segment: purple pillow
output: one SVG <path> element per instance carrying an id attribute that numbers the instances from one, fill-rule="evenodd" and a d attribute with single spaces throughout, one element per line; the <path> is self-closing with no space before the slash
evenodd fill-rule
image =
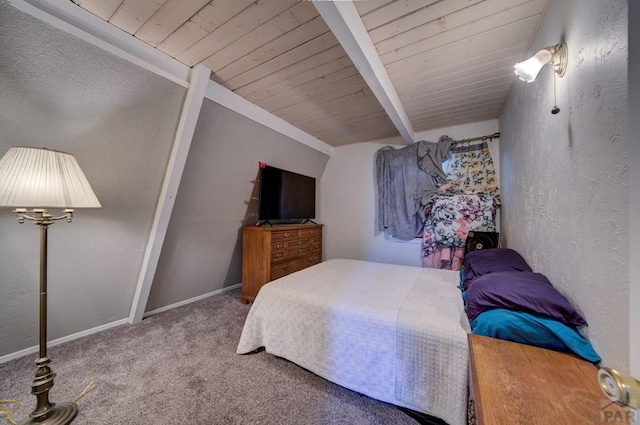
<path id="1" fill-rule="evenodd" d="M 521 271 L 532 272 L 531 268 L 520 254 L 513 249 L 505 248 L 495 248 L 491 249 L 484 249 L 472 251 L 466 255 L 463 262 L 464 271 L 464 279 L 461 285 L 468 290 L 471 281 L 480 276 L 490 273 L 502 271 Z"/>
<path id="2" fill-rule="evenodd" d="M 478 315 L 486 310 L 494 308 L 502 308 L 534 314 L 555 319 L 566 325 L 577 327 L 587 325 L 585 320 L 568 301 L 565 297 L 556 290 L 545 276 L 539 273 L 520 271 L 502 271 L 483 275 L 475 279 L 467 292 L 467 314 L 470 321 L 474 320 Z"/>

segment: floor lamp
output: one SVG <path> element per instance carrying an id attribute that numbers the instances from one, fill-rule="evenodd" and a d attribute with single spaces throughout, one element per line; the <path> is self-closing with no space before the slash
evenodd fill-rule
<path id="1" fill-rule="evenodd" d="M 101 206 L 73 155 L 57 151 L 41 148 L 14 147 L 9 149 L 0 162 L 0 207 L 13 207 L 19 223 L 24 223 L 25 219 L 32 221 L 40 227 L 40 288 L 39 357 L 36 361 L 36 371 L 31 387 L 31 393 L 37 397 L 36 407 L 23 424 L 70 424 L 78 413 L 77 405 L 71 402 L 55 404 L 49 401 L 49 391 L 53 387 L 55 374 L 49 366 L 50 360 L 47 356 L 47 228 L 57 220 L 64 219 L 71 223 L 73 216 L 73 208 L 97 208 Z M 58 217 L 49 214 L 48 209 L 60 209 L 64 211 Z"/>

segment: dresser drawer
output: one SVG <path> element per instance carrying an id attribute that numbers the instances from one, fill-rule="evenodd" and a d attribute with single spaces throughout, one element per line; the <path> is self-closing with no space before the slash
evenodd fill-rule
<path id="1" fill-rule="evenodd" d="M 322 229 L 318 227 L 315 228 L 305 229 L 304 229 L 300 231 L 301 233 L 301 237 L 308 237 L 321 235 Z"/>
<path id="2" fill-rule="evenodd" d="M 305 247 L 297 247 L 290 249 L 287 250 L 287 253 L 286 258 L 295 258 L 306 255 L 310 253 L 311 253 L 311 249 L 310 245 Z"/>
<path id="3" fill-rule="evenodd" d="M 271 257 L 271 262 L 273 263 L 284 260 L 286 256 L 286 252 L 283 250 L 277 252 L 273 251 L 272 250 Z"/>
<path id="4" fill-rule="evenodd" d="M 285 243 L 288 250 L 293 250 L 299 247 L 309 246 L 311 244 L 311 240 L 307 238 L 308 239 L 302 239 L 294 240 L 286 242 Z"/>
<path id="5" fill-rule="evenodd" d="M 272 265 L 270 271 L 270 279 L 274 280 L 287 275 L 296 271 L 299 270 L 298 263 L 298 259 L 293 259 L 295 260 L 291 260 L 281 263 Z"/>
<path id="6" fill-rule="evenodd" d="M 302 269 L 312 266 L 321 262 L 321 255 L 322 254 L 318 253 L 299 259 L 299 268 Z"/>
<path id="7" fill-rule="evenodd" d="M 272 243 L 271 248 L 272 252 L 284 251 L 285 247 L 285 242 L 281 241 L 277 242 Z"/>
<path id="8" fill-rule="evenodd" d="M 276 231 L 272 232 L 271 237 L 272 242 L 277 242 L 286 241 L 294 239 L 297 239 L 299 236 L 299 232 L 296 230 L 286 230 L 282 231 Z"/>

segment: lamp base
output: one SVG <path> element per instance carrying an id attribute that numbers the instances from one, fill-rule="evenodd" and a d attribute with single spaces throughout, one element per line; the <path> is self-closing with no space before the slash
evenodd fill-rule
<path id="1" fill-rule="evenodd" d="M 57 403 L 51 410 L 44 419 L 28 418 L 19 425 L 68 425 L 74 420 L 78 412 L 77 404 L 70 402 L 66 402 L 64 403 Z"/>

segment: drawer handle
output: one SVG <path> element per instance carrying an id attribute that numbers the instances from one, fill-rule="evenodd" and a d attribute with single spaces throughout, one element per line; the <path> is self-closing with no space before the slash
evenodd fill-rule
<path id="1" fill-rule="evenodd" d="M 287 271 L 288 267 L 288 265 L 284 265 L 282 268 L 283 271 Z"/>
<path id="2" fill-rule="evenodd" d="M 284 236 L 286 238 L 291 236 L 293 234 L 287 233 L 285 233 Z"/>
<path id="3" fill-rule="evenodd" d="M 282 245 L 278 244 L 276 246 L 275 244 L 275 249 L 281 249 L 282 247 Z"/>
<path id="4" fill-rule="evenodd" d="M 312 258 L 308 258 L 308 262 L 311 263 L 315 260 Z"/>
<path id="5" fill-rule="evenodd" d="M 283 256 L 285 254 L 279 253 L 277 253 L 276 256 L 276 258 L 279 258 Z"/>

